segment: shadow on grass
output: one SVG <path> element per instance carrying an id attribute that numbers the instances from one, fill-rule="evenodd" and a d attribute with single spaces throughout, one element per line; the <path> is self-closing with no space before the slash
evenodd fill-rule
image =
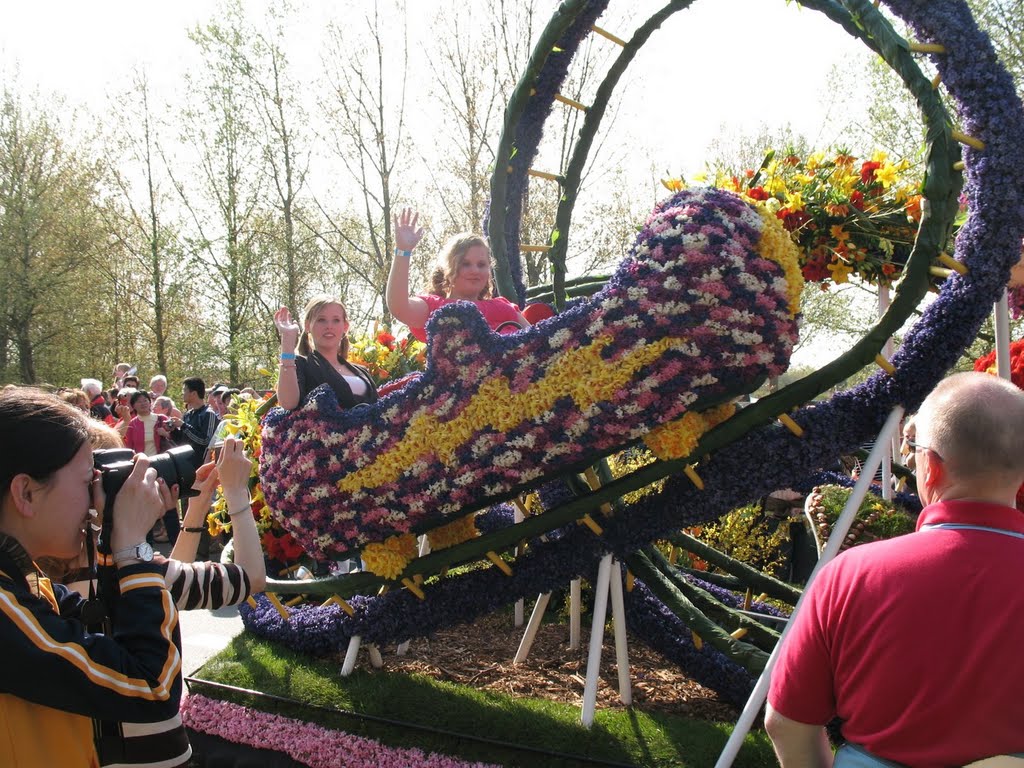
<path id="1" fill-rule="evenodd" d="M 197 692 L 371 738 L 393 746 L 412 747 L 501 765 L 548 766 L 628 765 L 701 767 L 712 766 L 727 737 L 728 726 L 635 710 L 598 712 L 591 730 L 580 725 L 578 706 L 543 700 L 519 698 L 440 681 L 429 677 L 376 670 L 359 670 L 342 679 L 337 660 L 314 659 L 249 635 L 241 635 L 197 673 L 192 688 Z M 763 734 L 750 736 L 735 765 L 750 768 L 774 763 Z M 216 684 L 245 689 L 278 698 L 227 691 Z"/>

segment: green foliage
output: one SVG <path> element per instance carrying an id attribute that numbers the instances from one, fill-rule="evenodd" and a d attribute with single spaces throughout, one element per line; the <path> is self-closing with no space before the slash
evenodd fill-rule
<path id="1" fill-rule="evenodd" d="M 894 503 L 883 499 L 875 494 L 868 493 L 858 509 L 856 517 L 842 548 L 873 541 L 886 539 L 912 532 L 915 526 L 915 520 L 908 512 Z M 808 510 L 822 546 L 823 547 L 848 500 L 852 489 L 834 485 L 824 485 L 813 490 L 808 499 Z"/>
<path id="2" fill-rule="evenodd" d="M 755 504 L 737 508 L 721 518 L 717 523 L 705 525 L 692 534 L 705 543 L 735 559 L 759 569 L 771 575 L 776 575 L 784 565 L 785 557 L 782 547 L 789 539 L 788 526 L 766 517 L 761 507 Z"/>
<path id="3" fill-rule="evenodd" d="M 514 697 L 465 687 L 419 675 L 357 670 L 350 677 L 338 677 L 336 659 L 316 660 L 244 634 L 201 669 L 201 679 L 282 697 L 295 705 L 232 693 L 193 683 L 194 691 L 373 738 L 393 746 L 406 746 L 504 765 L 557 766 L 582 766 L 598 760 L 653 767 L 711 768 L 731 731 L 731 724 L 713 723 L 633 710 L 598 711 L 593 727 L 588 730 L 579 724 L 580 705 Z M 771 747 L 763 731 L 748 735 L 735 765 L 744 768 L 773 764 Z M 365 721 L 333 711 L 303 709 L 297 702 L 367 715 L 410 724 L 404 727 Z M 487 744 L 415 728 L 440 725 L 450 732 L 491 736 L 509 745 Z M 576 758 L 548 756 L 516 747 L 580 756 Z"/>

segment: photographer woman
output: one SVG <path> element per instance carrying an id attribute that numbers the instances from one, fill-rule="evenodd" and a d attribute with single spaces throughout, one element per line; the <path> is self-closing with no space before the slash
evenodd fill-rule
<path id="1" fill-rule="evenodd" d="M 112 634 L 90 634 L 81 621 L 85 600 L 60 585 L 54 586 L 34 568 L 33 559 L 46 555 L 61 558 L 73 557 L 81 551 L 90 519 L 90 507 L 103 508 L 88 438 L 87 415 L 53 396 L 33 389 L 17 388 L 0 393 L 0 532 L 0 642 L 4 650 L 0 680 L 0 766 L 95 766 L 97 762 L 93 739 L 93 720 L 159 721 L 175 716 L 181 695 L 180 658 L 177 616 L 158 563 L 145 561 L 144 536 L 173 498 L 146 458 L 141 456 L 114 501 L 113 560 L 117 568 L 121 596 Z"/>
<path id="2" fill-rule="evenodd" d="M 254 518 L 251 513 L 248 486 L 252 465 L 240 440 L 230 437 L 225 440 L 216 463 L 205 464 L 197 471 L 195 487 L 200 493 L 189 498 L 184 529 L 168 559 L 154 558 L 165 567 L 164 581 L 178 610 L 214 609 L 241 604 L 252 594 L 263 590 L 266 576 L 264 557 Z M 162 722 L 120 722 L 123 754 L 100 754 L 100 765 L 177 767 L 187 765 L 192 755 L 187 735 L 176 713 L 172 718 Z M 205 527 L 207 514 L 218 486 L 222 489 L 232 521 L 234 563 L 194 562 L 201 530 Z M 55 571 L 65 574 L 62 583 L 84 596 L 88 595 L 94 575 L 82 557 L 73 562 L 55 563 Z M 123 447 L 116 430 L 95 421 L 89 427 L 93 449 Z"/>

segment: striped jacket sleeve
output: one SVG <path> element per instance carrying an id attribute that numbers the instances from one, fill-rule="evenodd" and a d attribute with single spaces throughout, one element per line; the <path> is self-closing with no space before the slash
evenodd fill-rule
<path id="1" fill-rule="evenodd" d="M 23 579 L 0 572 L 0 645 L 3 649 L 4 672 L 0 677 L 0 691 L 35 703 L 99 719 L 150 722 L 168 719 L 177 713 L 181 691 L 181 657 L 177 611 L 165 586 L 163 568 L 158 563 L 139 563 L 118 570 L 121 595 L 117 617 L 111 636 L 89 633 L 78 619 L 84 600 L 60 584 L 48 595 L 49 582 L 41 579 L 37 594 L 30 590 Z"/>
<path id="2" fill-rule="evenodd" d="M 250 580 L 244 569 L 238 565 L 213 562 L 182 562 L 172 559 L 167 561 L 166 584 L 177 607 L 182 610 L 201 609 L 215 609 L 225 606 L 237 605 L 246 600 L 251 594 Z"/>

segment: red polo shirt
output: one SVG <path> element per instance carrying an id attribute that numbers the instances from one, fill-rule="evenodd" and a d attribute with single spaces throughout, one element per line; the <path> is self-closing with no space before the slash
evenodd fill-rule
<path id="1" fill-rule="evenodd" d="M 1024 751 L 1024 539 L 988 531 L 938 529 L 922 530 L 922 526 L 946 523 L 970 524 L 1024 533 L 1024 514 L 1015 509 L 987 503 L 952 501 L 929 505 L 921 514 L 916 533 L 851 549 L 824 567 L 806 596 L 775 666 L 768 699 L 774 709 L 794 721 L 822 725 L 837 716 L 844 721 L 843 736 L 880 757 L 917 767 L 960 765 L 986 756 Z"/>

